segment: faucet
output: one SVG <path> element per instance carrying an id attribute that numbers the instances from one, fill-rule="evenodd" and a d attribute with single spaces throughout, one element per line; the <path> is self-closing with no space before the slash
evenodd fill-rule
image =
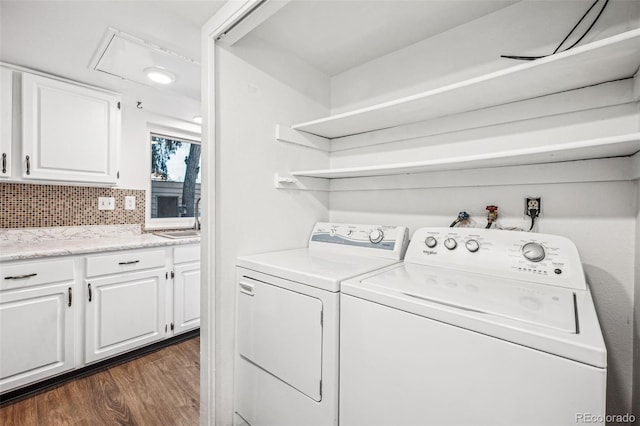
<path id="1" fill-rule="evenodd" d="M 199 206 L 201 199 L 202 198 L 198 198 L 195 203 L 194 210 L 194 215 L 195 221 L 194 228 L 195 230 L 199 230 L 201 229 L 201 225 L 199 217 Z"/>

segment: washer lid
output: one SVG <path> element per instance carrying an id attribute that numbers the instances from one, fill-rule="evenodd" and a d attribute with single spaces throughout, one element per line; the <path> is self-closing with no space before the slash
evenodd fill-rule
<path id="1" fill-rule="evenodd" d="M 487 276 L 405 263 L 403 267 L 390 270 L 362 280 L 362 284 L 368 287 L 391 290 L 397 294 L 408 296 L 418 302 L 432 302 L 467 311 L 520 321 L 569 333 L 577 333 L 575 297 L 573 290 L 531 283 L 524 281 L 510 280 Z"/>
<path id="2" fill-rule="evenodd" d="M 238 257 L 236 265 L 242 267 L 333 292 L 339 292 L 341 281 L 398 263 L 398 260 L 389 259 L 367 256 L 338 254 L 330 252 L 316 251 L 306 248 L 281 251 Z"/>

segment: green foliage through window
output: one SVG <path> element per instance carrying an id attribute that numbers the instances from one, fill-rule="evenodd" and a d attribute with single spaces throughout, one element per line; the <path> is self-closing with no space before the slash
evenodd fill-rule
<path id="1" fill-rule="evenodd" d="M 152 179 L 155 178 L 159 180 L 168 180 L 167 160 L 175 153 L 178 148 L 182 146 L 182 142 L 164 137 L 160 136 L 152 135 L 151 139 L 152 141 L 152 146 L 151 167 Z"/>

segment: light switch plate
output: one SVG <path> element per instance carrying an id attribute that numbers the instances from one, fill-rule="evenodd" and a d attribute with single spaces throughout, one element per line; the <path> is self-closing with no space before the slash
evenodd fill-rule
<path id="1" fill-rule="evenodd" d="M 98 197 L 98 210 L 114 210 L 115 208 L 115 198 L 113 197 Z"/>
<path id="2" fill-rule="evenodd" d="M 136 203 L 135 196 L 125 196 L 125 210 L 135 210 L 136 207 L 135 206 Z"/>

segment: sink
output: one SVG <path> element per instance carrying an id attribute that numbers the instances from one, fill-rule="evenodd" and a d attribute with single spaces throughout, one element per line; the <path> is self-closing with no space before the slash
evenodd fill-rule
<path id="1" fill-rule="evenodd" d="M 152 234 L 159 236 L 174 239 L 187 238 L 200 237 L 200 231 L 191 229 L 189 230 L 172 231 L 160 232 L 155 232 Z"/>

